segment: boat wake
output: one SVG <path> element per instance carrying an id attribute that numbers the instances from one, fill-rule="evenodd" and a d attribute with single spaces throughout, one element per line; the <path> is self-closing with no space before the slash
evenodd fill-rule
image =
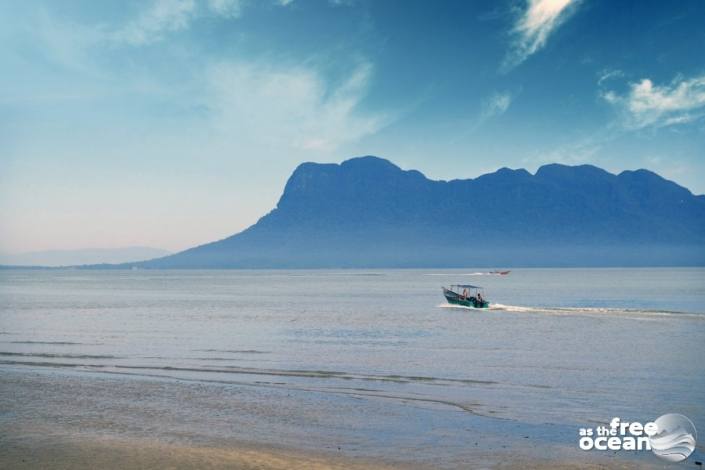
<path id="1" fill-rule="evenodd" d="M 696 313 L 689 312 L 649 309 L 635 309 L 603 307 L 558 307 L 526 306 L 508 305 L 497 303 L 491 303 L 488 308 L 476 308 L 446 303 L 442 303 L 437 307 L 442 308 L 463 309 L 475 311 L 499 311 L 515 313 L 532 313 L 552 315 L 606 315 L 632 317 L 640 318 L 659 317 L 674 317 L 689 318 L 705 320 L 705 315 Z"/>
<path id="2" fill-rule="evenodd" d="M 443 303 L 438 305 L 439 308 L 460 309 L 476 311 L 487 311 L 492 309 L 490 308 L 479 308 L 454 304 L 447 303 Z"/>

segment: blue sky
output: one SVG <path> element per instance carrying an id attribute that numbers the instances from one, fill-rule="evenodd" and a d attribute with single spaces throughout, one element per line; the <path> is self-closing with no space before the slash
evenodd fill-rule
<path id="1" fill-rule="evenodd" d="M 236 233 L 273 208 L 290 173 L 302 161 L 338 162 L 356 155 L 376 154 L 437 179 L 472 177 L 505 166 L 533 171 L 545 162 L 592 163 L 613 171 L 648 167 L 702 195 L 705 186 L 705 2 L 571 0 L 489 1 L 293 0 L 0 1 L 0 228 L 0 252 L 146 245 L 176 250 Z"/>

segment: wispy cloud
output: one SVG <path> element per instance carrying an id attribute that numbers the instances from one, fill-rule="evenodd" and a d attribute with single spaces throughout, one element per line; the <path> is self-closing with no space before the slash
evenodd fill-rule
<path id="1" fill-rule="evenodd" d="M 504 92 L 500 93 L 494 93 L 484 102 L 483 109 L 479 120 L 482 122 L 493 117 L 504 114 L 510 106 L 512 101 L 512 95 L 508 92 Z"/>
<path id="2" fill-rule="evenodd" d="M 196 10 L 196 4 L 194 0 L 156 0 L 136 18 L 114 33 L 113 39 L 118 42 L 123 42 L 133 45 L 143 45 L 161 40 L 165 33 L 177 31 L 187 28 Z"/>
<path id="3" fill-rule="evenodd" d="M 365 96 L 372 76 L 372 65 L 365 62 L 359 64 L 351 70 L 348 78 L 341 83 L 330 84 L 315 70 L 311 68 L 274 66 L 270 64 L 256 64 L 245 62 L 225 62 L 212 67 L 207 74 L 211 91 L 207 106 L 212 111 L 214 122 L 222 133 L 237 141 L 274 148 L 288 149 L 331 151 L 342 145 L 372 134 L 391 122 L 391 116 L 380 113 L 363 112 L 357 108 Z"/>
<path id="4" fill-rule="evenodd" d="M 605 69 L 598 73 L 598 85 L 602 85 L 606 81 L 613 80 L 624 77 L 625 75 L 623 71 L 616 69 Z"/>
<path id="5" fill-rule="evenodd" d="M 237 18 L 241 16 L 243 7 L 243 0 L 208 0 L 208 8 L 215 13 L 221 16 Z M 280 1 L 280 4 L 284 5 L 286 4 Z"/>
<path id="6" fill-rule="evenodd" d="M 510 69 L 525 61 L 528 57 L 544 47 L 549 37 L 570 15 L 580 0 L 528 0 L 526 8 L 519 17 L 512 31 L 515 38 L 512 47 L 503 64 L 505 70 Z"/>
<path id="7" fill-rule="evenodd" d="M 487 122 L 504 114 L 510 107 L 515 95 L 507 91 L 502 92 L 495 92 L 482 101 L 479 113 L 470 119 L 459 121 L 460 126 L 460 131 L 448 141 L 454 144 L 467 138 L 472 135 Z"/>
<path id="8" fill-rule="evenodd" d="M 661 127 L 687 123 L 702 118 L 705 114 L 705 74 L 694 78 L 687 79 L 681 76 L 676 77 L 670 84 L 660 86 L 655 84 L 651 80 L 646 78 L 636 83 L 631 83 L 626 93 L 620 94 L 614 91 L 603 91 L 601 95 L 603 99 L 615 107 L 622 115 L 622 123 L 626 127 L 635 129 L 649 127 Z"/>
<path id="9" fill-rule="evenodd" d="M 532 152 L 522 158 L 522 162 L 528 167 L 536 167 L 550 163 L 561 163 L 569 165 L 574 165 L 592 162 L 596 164 L 600 153 L 605 145 L 611 138 L 606 131 L 599 131 L 594 135 L 584 138 L 579 138 L 573 141 L 567 142 L 548 149 L 539 149 Z"/>
<path id="10" fill-rule="evenodd" d="M 112 33 L 111 38 L 113 42 L 124 43 L 135 46 L 147 45 L 163 40 L 168 34 L 188 29 L 194 20 L 201 16 L 217 16 L 225 18 L 241 18 L 246 0 L 153 0 L 138 16 Z M 286 7 L 292 0 L 278 0 L 276 4 Z"/>
<path id="11" fill-rule="evenodd" d="M 150 103 L 162 100 L 171 106 L 194 111 L 187 117 L 204 119 L 210 130 L 215 129 L 224 146 L 272 154 L 292 150 L 330 151 L 375 133 L 393 121 L 401 113 L 393 111 L 364 111 L 361 106 L 373 79 L 373 65 L 362 57 L 348 63 L 344 79 L 335 80 L 326 73 L 326 69 L 304 62 L 294 65 L 266 55 L 259 58 L 244 55 L 237 57 L 210 56 L 198 58 L 193 67 L 184 67 L 182 76 L 166 82 L 146 64 L 133 68 L 130 75 L 106 66 L 107 62 L 95 58 L 105 54 L 132 54 L 131 50 L 116 50 L 113 46 L 118 42 L 134 46 L 150 45 L 166 38 L 168 34 L 195 27 L 194 22 L 205 15 L 225 17 L 248 5 L 247 0 L 154 0 L 128 22 L 117 25 L 68 23 L 45 14 L 37 16 L 35 30 L 41 33 L 41 45 L 48 58 L 81 77 L 89 77 L 90 88 L 84 85 L 78 94 L 70 84 L 71 96 L 74 101 L 109 100 L 121 93 Z M 31 100 L 56 99 L 66 94 L 64 87 L 49 96 L 31 90 Z M 142 57 L 135 55 L 133 60 L 136 64 Z M 271 5 L 280 5 L 272 0 Z"/>

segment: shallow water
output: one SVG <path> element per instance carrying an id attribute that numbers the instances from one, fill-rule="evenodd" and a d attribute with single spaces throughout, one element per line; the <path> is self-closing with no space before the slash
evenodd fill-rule
<path id="1" fill-rule="evenodd" d="M 398 446 L 394 435 L 412 449 L 428 424 L 444 415 L 444 427 L 462 429 L 468 416 L 483 420 L 480 425 L 510 433 L 507 423 L 515 423 L 517 434 L 539 427 L 554 442 L 572 446 L 577 440 L 577 427 L 609 421 L 614 416 L 646 422 L 670 411 L 684 414 L 705 430 L 705 345 L 705 269 L 520 269 L 507 276 L 485 275 L 480 270 L 293 271 L 0 271 L 0 367 L 17 377 L 40 371 L 49 385 L 73 376 L 102 378 L 129 388 L 139 397 L 139 377 L 165 377 L 165 388 L 197 383 L 240 390 L 244 386 L 266 391 L 251 400 L 258 406 L 269 406 L 276 395 L 277 406 L 287 408 L 289 420 L 306 413 L 309 407 L 336 411 L 339 422 L 360 422 L 356 430 L 336 429 L 340 436 L 366 440 L 358 448 L 373 447 L 372 441 Z M 451 307 L 443 302 L 440 286 L 455 283 L 481 284 L 492 308 L 484 310 Z M 306 440 L 306 433 L 286 428 L 279 414 L 254 416 L 247 434 L 285 438 L 294 446 Z M 126 413 L 121 418 L 130 429 L 159 431 L 158 417 Z M 196 421 L 215 411 L 185 404 L 178 412 Z M 377 417 L 387 402 L 406 409 L 384 423 Z M 195 424 L 182 430 L 186 434 L 208 433 Z M 45 386 L 46 402 L 51 403 L 52 386 Z"/>

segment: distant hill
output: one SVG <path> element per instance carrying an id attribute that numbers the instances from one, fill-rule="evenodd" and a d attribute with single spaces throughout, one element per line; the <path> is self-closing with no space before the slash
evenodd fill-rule
<path id="1" fill-rule="evenodd" d="M 544 165 L 535 173 L 505 168 L 470 180 L 432 181 L 416 170 L 405 171 L 386 160 L 371 156 L 349 159 L 341 164 L 302 163 L 290 177 L 276 208 L 239 234 L 172 255 L 123 267 L 160 268 L 453 267 L 476 266 L 644 266 L 705 264 L 705 196 L 694 196 L 690 191 L 647 170 L 625 171 L 616 175 L 591 165 L 571 166 L 556 164 Z"/>
<path id="2" fill-rule="evenodd" d="M 144 247 L 124 247 L 126 248 L 106 249 L 57 250 L 40 251 L 17 254 L 0 254 L 0 264 L 5 265 L 54 267 L 61 266 L 71 266 L 87 264 L 112 263 L 124 263 L 165 256 L 171 254 L 168 251 L 156 248 Z"/>

